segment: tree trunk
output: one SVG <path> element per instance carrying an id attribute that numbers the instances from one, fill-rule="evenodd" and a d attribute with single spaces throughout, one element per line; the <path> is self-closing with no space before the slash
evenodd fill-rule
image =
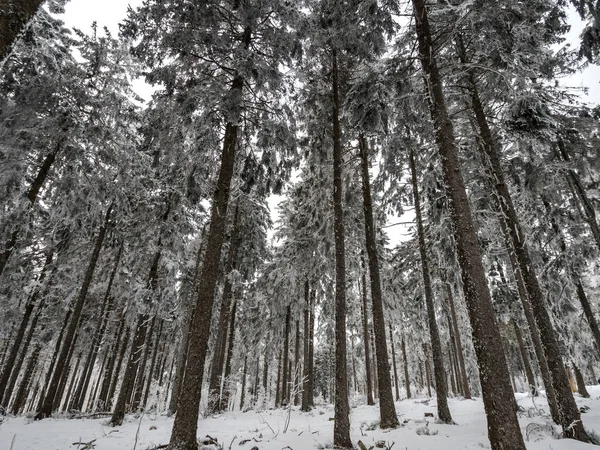
<path id="1" fill-rule="evenodd" d="M 118 268 L 123 248 L 123 244 L 121 244 L 118 249 L 113 268 L 111 273 L 109 279 L 102 304 L 100 315 L 92 339 L 92 346 L 84 363 L 84 370 L 79 384 L 75 392 L 71 406 L 72 409 L 81 410 L 83 405 L 100 345 L 104 335 L 108 322 L 108 318 L 113 309 L 114 303 L 111 294 L 112 287 Z"/>
<path id="2" fill-rule="evenodd" d="M 0 62 L 9 55 L 11 48 L 19 34 L 33 17 L 43 2 L 43 0 L 9 0 L 0 10 Z"/>
<path id="3" fill-rule="evenodd" d="M 575 378 L 577 386 L 577 391 L 582 397 L 586 398 L 590 398 L 590 395 L 587 390 L 585 384 L 583 377 L 578 367 L 573 363 L 572 364 L 573 369 L 575 376 Z"/>
<path id="4" fill-rule="evenodd" d="M 223 292 L 216 333 L 217 333 L 214 348 L 209 381 L 208 413 L 212 413 L 219 410 L 221 404 L 220 400 L 223 381 L 223 374 L 225 363 L 225 354 L 227 346 L 227 334 L 231 305 L 233 287 L 229 275 L 232 271 L 236 269 L 236 262 L 239 245 L 241 244 L 239 225 L 239 205 L 236 205 L 232 230 L 225 269 Z"/>
<path id="5" fill-rule="evenodd" d="M 464 381 L 463 377 L 458 360 L 458 347 L 455 334 L 455 330 L 452 321 L 451 323 L 450 312 L 446 309 L 446 315 L 447 323 L 449 331 L 450 343 L 450 350 L 451 362 L 455 378 L 456 388 L 455 393 L 460 395 L 465 396 L 464 387 Z M 468 380 L 467 382 L 467 388 L 468 386 Z M 446 286 L 447 288 L 450 286 Z"/>
<path id="6" fill-rule="evenodd" d="M 206 251 L 198 284 L 198 297 L 195 311 L 190 328 L 186 368 L 182 381 L 180 391 L 187 394 L 179 397 L 178 410 L 174 423 L 168 450 L 195 450 L 197 446 L 196 435 L 203 376 L 216 286 L 226 225 L 227 210 L 230 196 L 231 181 L 233 176 L 239 126 L 234 122 L 227 122 L 225 129 L 221 165 L 211 208 L 211 216 Z M 244 79 L 238 75 L 233 80 L 231 90 L 232 98 L 237 98 L 241 101 Z M 251 30 L 246 28 L 243 34 L 243 44 L 246 49 L 250 44 Z M 232 105 L 232 110 L 239 114 L 239 105 Z"/>
<path id="7" fill-rule="evenodd" d="M 335 380 L 336 384 L 334 408 L 334 433 L 333 443 L 336 448 L 349 449 L 353 447 L 350 437 L 349 405 L 348 394 L 346 350 L 346 301 L 345 278 L 345 243 L 342 172 L 343 162 L 342 158 L 340 117 L 341 103 L 339 92 L 339 79 L 337 52 L 335 48 L 332 53 L 333 137 L 333 195 L 334 217 L 335 253 L 335 345 Z M 387 386 L 391 389 L 388 369 L 387 374 L 388 381 Z M 381 350 L 385 349 L 385 341 Z M 385 340 L 385 329 L 383 329 Z"/>
<path id="8" fill-rule="evenodd" d="M 474 224 L 462 174 L 452 125 L 445 102 L 441 80 L 435 59 L 425 0 L 412 0 L 414 11 L 421 65 L 427 77 L 430 102 L 430 109 L 435 129 L 435 136 L 442 162 L 446 192 L 448 197 L 458 260 L 460 267 L 471 325 L 474 345 L 478 363 L 484 404 L 488 422 L 488 433 L 492 450 L 508 449 L 516 450 L 525 448 L 515 411 L 515 399 L 511 388 L 507 365 L 502 352 L 501 337 L 496 323 Z"/>
<path id="9" fill-rule="evenodd" d="M 303 386 L 301 410 L 307 412 L 311 410 L 308 393 L 309 393 L 309 380 L 310 372 L 309 374 L 310 364 L 309 346 L 310 334 L 309 328 L 310 316 L 309 312 L 310 302 L 310 287 L 308 279 L 306 279 L 304 289 L 304 298 L 305 302 L 304 315 L 304 334 L 303 338 L 304 342 L 303 357 L 304 362 L 303 369 Z M 266 366 L 266 358 L 265 360 L 265 368 Z M 265 387 L 265 393 L 266 391 L 266 385 Z"/>
<path id="10" fill-rule="evenodd" d="M 314 407 L 314 312 L 316 300 L 316 289 L 312 289 L 311 300 L 309 313 L 310 319 L 309 329 L 310 334 L 309 343 L 309 393 L 308 391 L 309 406 Z"/>
<path id="11" fill-rule="evenodd" d="M 232 387 L 229 382 L 231 371 L 233 351 L 235 340 L 235 325 L 237 305 L 237 301 L 234 301 L 229 314 L 230 317 L 228 343 L 225 359 L 225 365 L 223 393 L 222 393 L 220 401 L 220 409 L 223 410 L 227 409 Z"/>
<path id="12" fill-rule="evenodd" d="M 374 405 L 373 392 L 371 373 L 370 336 L 368 322 L 367 295 L 366 286 L 366 272 L 364 268 L 364 261 L 363 259 L 362 280 L 361 284 L 362 296 L 362 314 L 363 336 L 365 352 L 365 363 L 367 398 L 367 405 Z"/>
<path id="13" fill-rule="evenodd" d="M 108 394 L 112 379 L 114 378 L 113 372 L 118 359 L 119 351 L 122 345 L 121 340 L 123 336 L 123 331 L 125 327 L 125 313 L 123 310 L 119 323 L 111 349 L 109 353 L 109 358 L 105 367 L 103 379 L 98 398 L 103 411 L 108 410 L 107 406 L 109 397 Z"/>
<path id="14" fill-rule="evenodd" d="M 460 376 L 463 394 L 465 399 L 471 399 L 471 393 L 468 376 L 466 371 L 466 367 L 460 332 L 457 319 L 451 284 L 446 284 L 446 290 L 450 307 L 450 312 L 452 319 L 452 323 L 456 340 L 456 351 L 460 372 Z"/>
<path id="15" fill-rule="evenodd" d="M 240 411 L 244 412 L 245 394 L 246 387 L 247 367 L 247 356 L 244 357 L 244 362 L 242 378 L 241 394 L 240 403 Z"/>
<path id="16" fill-rule="evenodd" d="M 115 406 L 110 421 L 110 426 L 121 426 L 127 409 L 127 403 L 131 398 L 136 376 L 144 347 L 147 329 L 147 325 L 150 318 L 147 314 L 138 314 L 137 323 L 125 371 Z M 118 378 L 118 372 L 114 375 Z"/>
<path id="17" fill-rule="evenodd" d="M 276 384 L 276 390 L 275 407 L 278 408 L 281 404 L 282 393 L 281 384 L 282 361 L 283 357 L 283 349 L 280 353 L 278 363 L 277 377 Z"/>
<path id="18" fill-rule="evenodd" d="M 21 364 L 15 362 L 19 354 L 19 350 L 32 313 L 34 309 L 39 291 L 39 287 L 35 287 L 33 292 L 30 298 L 25 305 L 25 310 L 10 351 L 3 365 L 3 369 L 0 375 L 0 400 L 4 407 L 8 406 L 3 400 L 6 395 L 10 398 L 14 384 L 9 382 L 11 378 L 11 373 L 18 372 L 27 351 L 27 347 L 22 351 L 20 360 Z M 51 250 L 47 255 L 42 271 L 37 282 L 41 285 L 49 270 L 53 259 L 53 253 Z M 30 326 L 30 335 L 35 329 L 35 325 Z M 45 294 L 40 301 L 40 305 L 43 305 Z M 30 341 L 30 336 L 26 340 Z"/>
<path id="19" fill-rule="evenodd" d="M 500 161 L 498 145 L 491 132 L 478 92 L 473 72 L 469 72 L 469 76 L 472 107 L 483 144 L 478 146 L 483 153 L 485 169 L 493 181 L 495 193 L 502 217 L 499 219 L 506 221 L 505 229 L 509 234 L 512 246 L 540 334 L 560 415 L 560 423 L 566 436 L 585 442 L 590 442 L 590 438 L 585 431 L 579 410 L 572 395 L 561 358 L 557 335 L 547 310 L 544 298 L 523 232 L 506 183 L 504 177 Z M 465 61 L 463 43 L 459 41 L 460 52 Z"/>
<path id="20" fill-rule="evenodd" d="M 407 394 L 407 399 L 410 399 L 411 397 L 410 383 L 408 366 L 408 362 L 406 353 L 406 349 L 404 337 L 402 337 L 401 344 L 402 351 L 404 364 L 404 370 L 405 386 Z"/>
<path id="21" fill-rule="evenodd" d="M 145 331 L 145 337 L 142 345 L 143 349 L 142 355 L 138 363 L 137 372 L 135 376 L 131 395 L 131 399 L 129 409 L 130 412 L 134 412 L 139 410 L 145 383 L 145 377 L 148 358 L 154 332 L 156 320 L 156 314 L 154 314 L 150 320 L 150 326 Z"/>
<path id="22" fill-rule="evenodd" d="M 533 396 L 537 396 L 538 394 L 532 367 L 531 366 L 528 353 L 525 347 L 522 336 L 520 330 L 513 316 L 512 320 L 512 324 L 516 335 L 521 357 L 522 363 L 523 361 L 524 370 L 529 388 L 529 393 Z"/>
<path id="23" fill-rule="evenodd" d="M 363 208 L 365 228 L 365 242 L 367 250 L 373 315 L 373 326 L 375 337 L 375 346 L 377 361 L 378 382 L 380 402 L 380 425 L 381 429 L 398 427 L 399 423 L 394 404 L 390 375 L 383 309 L 383 304 L 376 238 L 369 173 L 368 146 L 366 139 L 360 133 L 359 138 L 359 145 L 361 161 L 361 166 L 363 201 Z"/>
<path id="24" fill-rule="evenodd" d="M 40 190 L 42 187 L 53 164 L 57 155 L 61 148 L 60 141 L 51 152 L 47 154 L 39 169 L 39 170 L 28 191 L 26 196 L 29 202 L 30 209 L 35 203 Z M 2 275 L 6 267 L 8 260 L 14 249 L 22 229 L 17 225 L 8 241 L 4 245 L 4 249 L 0 251 L 0 276 Z M 0 63 L 3 59 L 3 54 L 2 50 L 3 42 L 3 26 L 4 18 L 2 13 L 6 10 L 0 10 Z M 39 0 L 19 0 L 24 3 L 35 3 L 40 4 Z M 18 0 L 11 0 L 16 2 Z"/>
<path id="25" fill-rule="evenodd" d="M 284 345 L 283 354 L 282 373 L 281 402 L 283 406 L 287 405 L 289 401 L 289 395 L 288 386 L 289 380 L 288 376 L 289 356 L 289 338 L 291 322 L 291 305 L 288 305 L 286 311 L 285 325 L 284 334 Z"/>
<path id="26" fill-rule="evenodd" d="M 294 376 L 293 378 L 294 382 L 294 405 L 298 406 L 299 402 L 299 398 L 300 390 L 299 386 L 301 365 L 300 360 L 300 323 L 297 319 L 295 323 L 296 333 L 295 348 L 295 352 L 294 359 L 295 357 Z"/>
<path id="27" fill-rule="evenodd" d="M 86 270 L 83 282 L 78 295 L 74 303 L 69 310 L 72 311 L 71 319 L 67 328 L 61 350 L 58 356 L 52 377 L 39 412 L 36 415 L 36 419 L 42 419 L 47 417 L 52 413 L 54 401 L 59 387 L 59 382 L 70 362 L 70 352 L 76 341 L 76 332 L 78 328 L 82 311 L 87 294 L 99 256 L 109 223 L 113 206 L 112 203 L 108 208 L 103 223 L 100 228 L 91 257 Z"/>
<path id="28" fill-rule="evenodd" d="M 389 327 L 390 341 L 392 357 L 395 385 L 396 401 L 400 401 L 399 388 L 398 375 L 397 368 L 395 351 L 393 334 L 392 329 L 391 323 L 390 322 Z"/>
<path id="29" fill-rule="evenodd" d="M 132 330 L 128 327 L 126 329 L 124 338 L 122 342 L 118 359 L 116 366 L 112 373 L 112 377 L 110 385 L 107 396 L 107 400 L 105 410 L 108 411 L 113 407 L 113 401 L 121 370 L 122 365 L 125 359 L 125 355 L 129 346 L 130 335 Z"/>
<path id="30" fill-rule="evenodd" d="M 33 379 L 34 371 L 38 361 L 41 348 L 41 344 L 37 344 L 34 349 L 31 355 L 22 378 L 19 388 L 17 392 L 10 411 L 15 415 L 21 412 L 27 399 L 27 393 Z"/>
<path id="31" fill-rule="evenodd" d="M 409 157 L 409 161 L 411 172 L 414 204 L 416 215 L 416 220 L 418 235 L 419 249 L 426 306 L 434 369 L 437 403 L 438 416 L 440 421 L 448 424 L 453 423 L 447 400 L 447 383 L 445 370 L 443 362 L 443 352 L 437 323 L 435 315 L 434 296 L 430 278 L 428 256 L 427 257 L 424 227 L 420 208 L 420 198 L 418 190 L 418 185 L 415 159 L 413 150 L 411 147 Z"/>
<path id="32" fill-rule="evenodd" d="M 151 387 L 151 384 L 154 377 L 155 367 L 157 359 L 158 349 L 159 343 L 162 337 L 163 320 L 159 318 L 159 324 L 158 329 L 154 343 L 152 351 L 152 356 L 150 366 L 147 372 L 146 378 L 147 378 L 141 405 L 145 411 L 147 407 L 147 403 Z"/>

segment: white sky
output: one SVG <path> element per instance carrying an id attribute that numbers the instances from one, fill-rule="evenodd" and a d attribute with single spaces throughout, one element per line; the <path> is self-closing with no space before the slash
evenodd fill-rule
<path id="1" fill-rule="evenodd" d="M 128 2 L 121 0 L 104 0 L 100 1 L 78 0 L 72 0 L 65 6 L 66 13 L 62 18 L 68 26 L 78 28 L 85 32 L 91 32 L 91 24 L 96 21 L 99 27 L 106 27 L 116 36 L 118 32 L 118 25 L 125 17 L 129 4 L 133 7 L 140 6 L 143 0 L 132 0 Z M 587 88 L 588 94 L 582 94 L 582 99 L 593 104 L 600 104 L 600 66 L 588 66 L 585 70 L 563 81 L 564 85 L 576 88 Z M 566 38 L 566 42 L 575 47 L 584 24 L 579 18 L 575 11 L 571 10 L 568 18 L 571 24 L 571 29 Z M 390 239 L 390 246 L 394 247 L 400 242 L 406 239 L 407 226 L 397 226 L 385 229 Z M 144 89 L 144 82 L 134 82 L 135 90 L 144 98 L 148 99 L 152 89 Z M 278 196 L 272 198 L 269 204 L 274 222 L 278 217 L 277 204 L 282 198 Z M 389 219 L 391 224 L 400 221 L 414 220 L 414 214 L 410 213 L 400 218 L 394 217 Z"/>

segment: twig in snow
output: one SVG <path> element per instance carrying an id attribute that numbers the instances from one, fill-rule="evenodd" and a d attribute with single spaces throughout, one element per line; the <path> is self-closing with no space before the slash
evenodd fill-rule
<path id="1" fill-rule="evenodd" d="M 12 450 L 16 439 L 16 435 L 15 433 L 12 439 L 11 444 L 11 445 L 9 450 Z"/>
<path id="2" fill-rule="evenodd" d="M 77 445 L 79 450 L 90 450 L 94 448 L 95 446 L 94 442 L 97 440 L 95 439 L 92 440 L 88 442 L 83 442 L 81 441 L 72 443 L 72 445 Z M 82 445 L 84 446 L 79 449 L 79 447 L 80 445 Z M 11 448 L 12 450 L 12 445 Z"/>
<path id="3" fill-rule="evenodd" d="M 136 432 L 134 445 L 133 450 L 136 450 L 137 443 L 138 441 L 139 433 L 144 415 L 145 412 L 143 411 L 141 415 L 137 430 Z"/>
<path id="4" fill-rule="evenodd" d="M 237 435 L 235 435 L 232 440 L 229 446 L 229 450 L 231 450 L 232 446 L 232 445 L 234 441 L 237 437 Z"/>

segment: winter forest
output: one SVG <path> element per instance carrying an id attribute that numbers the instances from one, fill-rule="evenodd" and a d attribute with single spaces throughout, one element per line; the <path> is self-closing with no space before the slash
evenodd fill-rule
<path id="1" fill-rule="evenodd" d="M 95 24 L 90 33 L 68 28 L 61 19 L 66 0 L 1 0 L 0 19 L 0 449 L 239 449 L 256 450 L 326 448 L 352 449 L 584 449 L 600 442 L 600 326 L 597 319 L 600 295 L 600 107 L 583 101 L 579 90 L 569 85 L 569 76 L 600 62 L 600 2 L 596 0 L 146 0 L 129 9 L 116 34 Z M 571 12 L 586 24 L 576 43 L 565 45 Z M 148 102 L 132 88 L 137 79 L 152 87 Z M 67 431 L 65 443 L 51 439 Z"/>

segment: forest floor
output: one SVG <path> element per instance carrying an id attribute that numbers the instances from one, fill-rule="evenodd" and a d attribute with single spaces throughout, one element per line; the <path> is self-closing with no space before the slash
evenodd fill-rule
<path id="1" fill-rule="evenodd" d="M 378 406 L 358 406 L 351 409 L 351 436 L 354 444 L 360 440 L 369 448 L 379 441 L 385 441 L 385 448 L 399 450 L 434 450 L 489 449 L 482 399 L 469 400 L 450 398 L 449 405 L 456 425 L 438 424 L 424 413 L 436 413 L 436 399 L 421 398 L 396 402 L 396 408 L 403 426 L 393 430 L 381 430 L 377 428 Z M 36 422 L 24 417 L 5 417 L 0 427 L 0 450 L 147 450 L 168 443 L 173 419 L 162 415 L 150 414 L 141 416 L 129 416 L 122 427 L 112 428 L 105 425 L 107 419 L 78 419 L 54 418 Z M 295 408 L 262 411 L 234 412 L 202 419 L 199 423 L 198 437 L 211 436 L 224 449 L 249 450 L 256 447 L 260 450 L 298 450 L 331 448 L 333 429 L 333 407 L 329 405 L 318 406 L 308 413 L 304 413 Z M 525 394 L 516 394 L 518 405 L 524 409 L 520 414 L 520 424 L 529 450 L 578 450 L 598 448 L 570 440 L 557 439 L 551 435 L 559 429 L 548 425 L 547 404 L 543 398 L 532 399 Z M 592 398 L 584 399 L 576 394 L 578 406 L 588 410 L 582 416 L 586 428 L 600 435 L 600 386 L 587 387 Z M 208 450 L 222 448 L 212 445 L 204 447 Z M 288 429 L 284 431 L 289 418 Z"/>

